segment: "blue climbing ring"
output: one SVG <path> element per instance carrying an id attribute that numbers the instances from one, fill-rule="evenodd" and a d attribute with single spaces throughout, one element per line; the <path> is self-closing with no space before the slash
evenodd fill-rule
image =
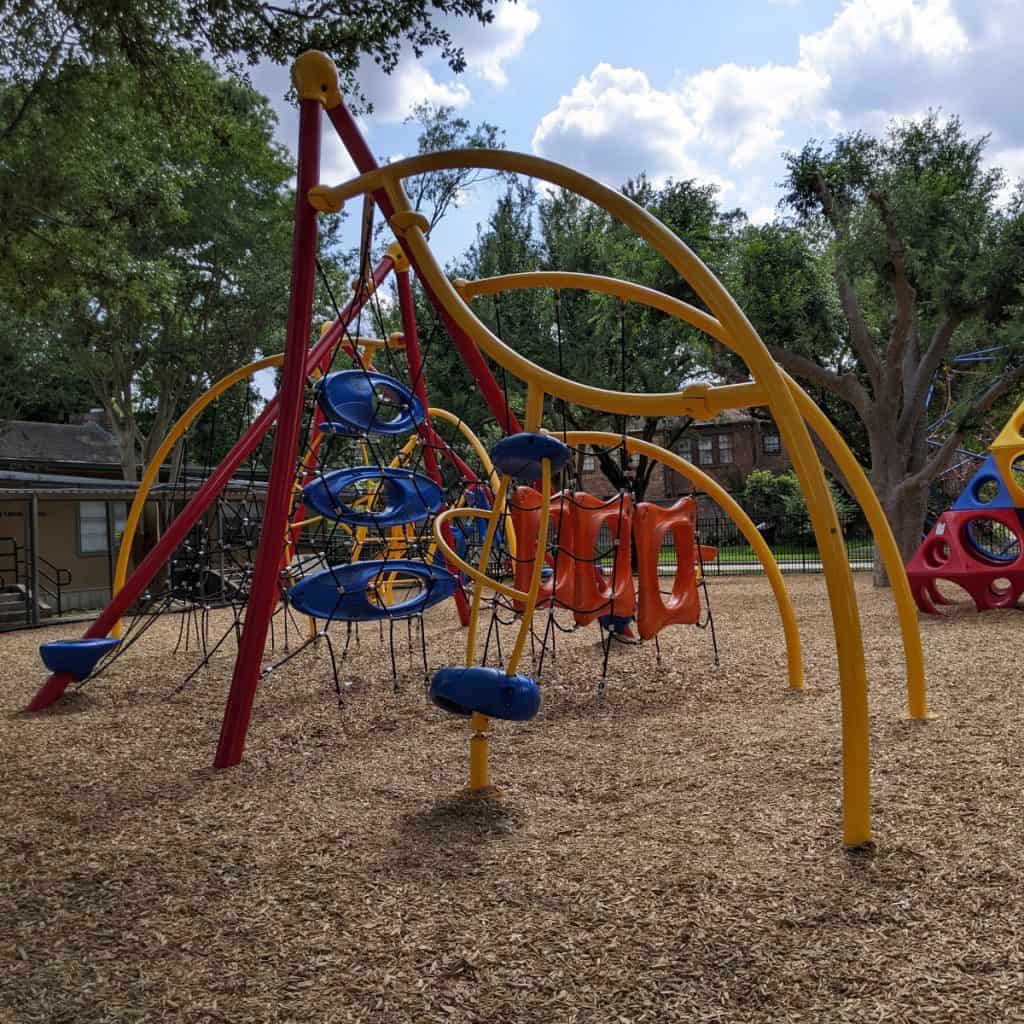
<path id="1" fill-rule="evenodd" d="M 409 618 L 454 595 L 458 579 L 444 568 L 409 559 L 363 561 L 332 567 L 300 580 L 289 592 L 288 598 L 292 606 L 299 612 L 317 619 L 354 622 Z M 411 596 L 395 604 L 387 605 L 371 596 L 370 585 L 374 578 L 395 573 L 402 578 L 399 583 L 410 580 L 420 585 Z"/>
<path id="2" fill-rule="evenodd" d="M 442 507 L 445 498 L 440 485 L 426 476 L 401 467 L 358 466 L 340 469 L 320 476 L 303 489 L 303 503 L 329 520 L 340 521 L 351 525 L 384 528 L 422 522 Z M 357 509 L 341 500 L 347 489 L 361 485 L 367 485 L 364 494 L 374 496 L 373 504 L 377 508 Z M 380 481 L 376 487 L 372 481 Z"/>
<path id="3" fill-rule="evenodd" d="M 329 374 L 320 381 L 316 388 L 316 398 L 328 422 L 321 429 L 348 435 L 380 434 L 385 435 L 405 435 L 415 430 L 425 420 L 425 411 L 422 403 L 407 387 L 391 376 L 374 371 L 346 370 Z M 397 414 L 390 417 L 380 415 L 382 405 L 388 408 L 397 408 Z"/>

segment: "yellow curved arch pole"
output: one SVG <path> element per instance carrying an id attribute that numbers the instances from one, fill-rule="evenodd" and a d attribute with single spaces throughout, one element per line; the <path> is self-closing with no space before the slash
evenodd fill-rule
<path id="1" fill-rule="evenodd" d="M 428 412 L 430 417 L 440 419 L 454 425 L 469 443 L 484 469 L 492 489 L 496 494 L 500 485 L 500 479 L 487 450 L 480 439 L 464 420 L 447 410 L 438 408 L 430 408 Z M 516 553 L 516 537 L 511 521 L 507 521 L 505 525 L 506 542 L 511 556 L 515 559 Z"/>
<path id="2" fill-rule="evenodd" d="M 684 395 L 633 395 L 584 386 L 547 371 L 513 351 L 484 326 L 458 294 L 432 254 L 425 237 L 423 219 L 415 214 L 401 184 L 403 177 L 432 171 L 481 168 L 521 173 L 570 189 L 614 216 L 665 258 L 694 290 L 724 328 L 755 380 L 765 391 L 768 404 L 803 490 L 828 589 L 838 658 L 843 746 L 843 797 L 844 843 L 858 847 L 871 840 L 870 759 L 868 692 L 861 625 L 853 579 L 829 489 L 807 427 L 782 372 L 736 302 L 704 264 L 672 231 L 628 198 L 582 174 L 541 158 L 507 151 L 455 150 L 400 160 L 333 189 L 317 186 L 307 195 L 312 205 L 327 212 L 340 209 L 345 200 L 383 189 L 393 205 L 392 227 L 401 239 L 426 286 L 458 327 L 495 362 L 527 383 L 529 392 L 546 392 L 571 402 L 622 415 L 677 415 L 686 411 Z"/>
<path id="3" fill-rule="evenodd" d="M 507 585 L 486 575 L 477 568 L 464 560 L 446 541 L 442 532 L 444 526 L 450 519 L 462 517 L 486 519 L 492 519 L 493 509 L 488 510 L 457 506 L 446 510 L 436 517 L 433 524 L 434 541 L 446 560 L 468 576 L 476 585 L 486 587 L 516 602 L 527 602 L 528 593 Z"/>
<path id="4" fill-rule="evenodd" d="M 504 511 L 506 496 L 511 478 L 503 474 L 496 490 L 493 504 L 489 514 L 489 520 L 480 554 L 480 573 L 486 574 L 496 533 Z M 469 667 L 474 664 L 477 629 L 484 587 L 478 584 L 474 588 L 467 634 L 466 663 Z"/>
<path id="5" fill-rule="evenodd" d="M 131 505 L 122 536 L 114 577 L 113 594 L 116 595 L 123 586 L 126 578 L 132 545 L 145 503 L 162 466 L 182 435 L 207 406 L 230 387 L 264 369 L 283 364 L 284 354 L 277 354 L 250 363 L 225 376 L 192 403 L 174 425 L 147 467 Z M 111 637 L 121 637 L 120 619 L 110 631 Z"/>
<path id="6" fill-rule="evenodd" d="M 664 448 L 650 442 L 626 437 L 626 448 L 629 453 L 636 452 L 667 466 L 705 491 L 726 512 L 755 552 L 763 567 L 774 594 L 783 626 L 786 643 L 789 689 L 802 690 L 804 683 L 800 640 L 796 613 L 782 573 L 770 548 L 748 515 L 720 484 L 697 467 Z M 593 431 L 571 431 L 564 435 L 559 431 L 556 436 L 573 446 L 584 445 L 613 446 L 623 442 L 621 436 L 613 433 Z"/>
<path id="7" fill-rule="evenodd" d="M 865 472 L 833 424 L 799 384 L 782 371 L 804 419 L 819 438 L 846 478 L 867 519 L 891 583 L 901 632 L 906 670 L 908 717 L 915 719 L 928 718 L 927 688 L 922 643 L 916 608 L 899 550 L 888 519 Z M 736 352 L 735 345 L 719 321 L 693 306 L 658 291 L 630 282 L 605 276 L 557 271 L 541 271 L 528 273 L 505 275 L 458 284 L 459 292 L 468 298 L 510 290 L 532 288 L 577 289 L 599 292 L 654 308 L 696 327 Z"/>

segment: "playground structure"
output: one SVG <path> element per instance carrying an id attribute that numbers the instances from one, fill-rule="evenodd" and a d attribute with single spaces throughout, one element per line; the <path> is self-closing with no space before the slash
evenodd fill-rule
<path id="1" fill-rule="evenodd" d="M 1024 589 L 1024 491 L 1015 474 L 1015 465 L 1024 452 L 1024 406 L 1024 402 L 1017 408 L 989 448 L 989 452 L 951 509 L 941 514 L 908 565 L 907 572 L 914 598 L 920 610 L 933 615 L 941 614 L 942 608 L 955 603 L 940 591 L 940 580 L 955 584 L 969 594 L 978 611 L 1016 607 Z"/>
<path id="2" fill-rule="evenodd" d="M 892 533 L 865 475 L 828 419 L 773 359 L 729 294 L 679 238 L 625 196 L 559 164 L 509 151 L 468 150 L 434 153 L 378 167 L 340 95 L 335 67 L 323 54 L 307 53 L 293 67 L 300 117 L 292 287 L 284 354 L 260 362 L 281 366 L 281 389 L 194 493 L 131 574 L 125 546 L 120 554 L 118 591 L 81 640 L 44 645 L 43 657 L 52 674 L 28 706 L 38 712 L 57 701 L 72 681 L 88 679 L 129 643 L 117 630 L 235 475 L 276 425 L 254 563 L 244 577 L 235 629 L 238 650 L 214 765 L 223 769 L 240 762 L 273 617 L 298 612 L 309 619 L 308 644 L 324 638 L 335 661 L 327 627 L 333 622 L 355 623 L 420 619 L 427 608 L 452 596 L 467 631 L 465 664 L 437 671 L 429 688 L 435 705 L 470 719 L 470 787 L 488 792 L 489 719 L 528 720 L 539 711 L 538 680 L 520 672 L 538 610 L 570 609 L 577 626 L 598 620 L 608 645 L 635 621 L 642 638 L 654 638 L 667 625 L 698 622 L 701 607 L 697 586 L 701 552 L 691 505 L 684 501 L 668 511 L 633 503 L 626 493 L 603 503 L 572 488 L 567 468 L 574 450 L 596 446 L 646 455 L 696 483 L 732 518 L 761 559 L 777 603 L 786 638 L 789 688 L 803 688 L 800 642 L 793 606 L 771 552 L 745 513 L 722 488 L 689 462 L 651 442 L 608 432 L 544 430 L 547 403 L 566 402 L 623 417 L 678 415 L 707 420 L 725 410 L 764 406 L 771 412 L 803 487 L 828 587 L 838 657 L 843 746 L 843 841 L 852 847 L 871 841 L 867 682 L 858 608 L 837 517 L 809 431 L 830 451 L 861 503 L 893 583 L 906 663 L 909 716 L 927 717 L 923 661 L 914 605 Z M 696 292 L 709 312 L 626 281 L 562 272 L 515 275 L 474 282 L 448 280 L 426 242 L 427 221 L 409 205 L 402 180 L 422 173 L 470 167 L 524 174 L 574 191 L 624 223 L 674 267 Z M 703 330 L 744 359 L 752 380 L 727 386 L 692 385 L 678 392 L 648 395 L 606 390 L 567 379 L 525 359 L 490 331 L 470 306 L 475 297 L 517 288 L 589 289 L 661 310 Z M 318 216 L 337 212 L 357 198 L 377 207 L 397 239 L 375 268 L 364 264 L 352 299 L 310 347 Z M 429 407 L 413 297 L 412 270 L 505 438 L 489 452 L 455 413 Z M 393 271 L 402 321 L 401 338 L 365 339 L 350 329 Z M 361 174 L 334 189 L 318 182 L 322 119 L 325 111 Z M 477 663 L 485 594 L 494 623 L 502 610 L 517 624 L 514 646 L 496 667 Z M 331 563 L 329 542 L 311 563 L 301 552 L 310 528 L 351 538 L 349 561 Z M 662 594 L 656 570 L 661 538 L 671 530 L 679 552 L 669 595 Z M 510 407 L 487 360 L 526 388 L 522 423 Z M 482 478 L 439 433 L 434 421 L 453 423 L 483 467 Z M 142 490 L 200 410 L 186 413 L 146 473 Z M 196 403 L 201 406 L 256 371 L 254 363 L 219 383 Z M 495 562 L 511 565 L 511 585 L 491 569 Z M 135 532 L 141 507 L 132 507 L 126 537 Z M 355 451 L 363 465 L 332 465 Z M 597 543 L 602 526 L 612 539 L 610 552 Z M 398 378 L 397 354 L 405 356 L 406 384 Z M 348 357 L 356 366 L 336 371 L 335 359 Z M 377 355 L 390 361 L 387 373 L 372 365 Z M 404 442 L 393 455 L 381 438 Z"/>

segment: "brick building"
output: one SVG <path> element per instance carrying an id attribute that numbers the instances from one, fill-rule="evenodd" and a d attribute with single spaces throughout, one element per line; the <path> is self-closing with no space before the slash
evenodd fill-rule
<path id="1" fill-rule="evenodd" d="M 740 490 L 747 475 L 754 469 L 782 472 L 790 468 L 790 462 L 783 448 L 777 428 L 770 420 L 758 419 L 741 410 L 729 410 L 710 421 L 693 424 L 673 446 L 674 451 L 697 466 L 732 493 Z M 690 482 L 673 470 L 659 466 L 653 470 L 645 498 L 652 501 L 669 500 L 691 493 L 694 489 Z M 584 489 L 600 497 L 609 496 L 614 492 L 612 486 L 601 470 L 597 456 L 588 456 L 583 459 L 582 480 Z"/>

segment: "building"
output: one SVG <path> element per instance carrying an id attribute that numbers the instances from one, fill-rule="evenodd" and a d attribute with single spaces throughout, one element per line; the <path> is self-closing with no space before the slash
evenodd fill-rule
<path id="1" fill-rule="evenodd" d="M 58 424 L 8 420 L 0 422 L 0 623 L 31 619 L 33 611 L 41 617 L 102 605 L 109 596 L 116 552 L 135 485 L 122 480 L 117 440 L 93 419 L 78 424 Z M 35 550 L 40 596 L 34 611 L 29 602 Z"/>
<path id="2" fill-rule="evenodd" d="M 743 410 L 729 410 L 710 421 L 693 423 L 672 446 L 675 452 L 698 467 L 732 493 L 740 490 L 748 474 L 755 469 L 782 472 L 790 468 L 790 462 L 785 452 L 777 429 L 772 421 L 758 418 Z M 669 468 L 659 466 L 653 470 L 644 500 L 670 501 L 693 492 L 694 488 L 688 480 Z M 582 481 L 585 490 L 598 496 L 611 496 L 612 486 L 601 470 L 597 456 L 584 457 L 582 468 Z M 670 425 L 657 441 L 662 444 L 665 435 L 673 433 Z M 634 464 L 640 460 L 634 455 Z"/>
<path id="3" fill-rule="evenodd" d="M 81 423 L 58 424 L 23 421 L 0 421 L 0 629 L 36 622 L 54 615 L 103 607 L 110 599 L 117 558 L 129 508 L 137 492 L 137 483 L 123 480 L 117 441 L 91 414 Z M 158 535 L 161 520 L 166 521 L 203 480 L 203 467 L 187 468 L 186 483 L 158 483 L 149 494 L 153 504 L 152 528 Z M 265 488 L 261 475 L 259 483 L 240 477 L 228 485 L 226 496 L 240 510 L 254 493 L 260 495 Z M 210 528 L 215 537 L 221 527 L 217 524 Z M 252 512 L 258 522 L 259 507 Z"/>

